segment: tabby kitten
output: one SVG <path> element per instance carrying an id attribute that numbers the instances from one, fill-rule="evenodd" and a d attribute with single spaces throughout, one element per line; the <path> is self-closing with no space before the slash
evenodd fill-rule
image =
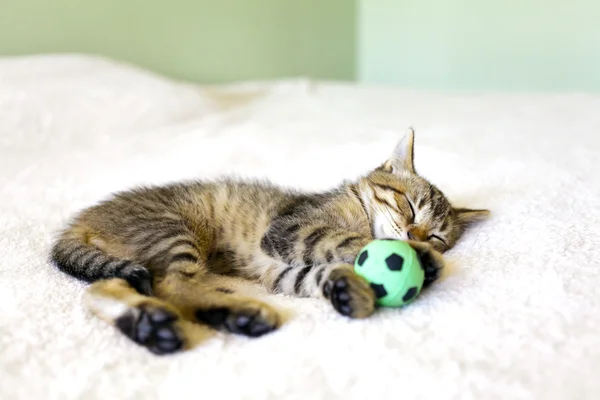
<path id="1" fill-rule="evenodd" d="M 228 180 L 217 182 L 190 182 L 126 191 L 81 212 L 60 235 L 51 251 L 51 260 L 63 271 L 77 278 L 93 283 L 86 292 L 86 302 L 93 313 L 114 325 L 131 339 L 159 355 L 194 346 L 188 321 L 205 324 L 225 331 L 256 337 L 276 329 L 282 321 L 277 311 L 263 302 L 243 296 L 213 282 L 216 275 L 234 275 L 257 281 L 275 293 L 324 298 L 341 314 L 353 318 L 366 318 L 375 311 L 375 295 L 368 283 L 354 273 L 352 265 L 359 250 L 374 238 L 406 239 L 418 252 L 424 266 L 427 286 L 436 280 L 443 265 L 440 253 L 452 247 L 469 224 L 488 215 L 488 211 L 453 208 L 442 193 L 415 172 L 413 161 L 413 134 L 412 129 L 397 146 L 390 159 L 366 176 L 325 193 L 306 194 L 283 190 L 266 183 L 247 183 Z"/>

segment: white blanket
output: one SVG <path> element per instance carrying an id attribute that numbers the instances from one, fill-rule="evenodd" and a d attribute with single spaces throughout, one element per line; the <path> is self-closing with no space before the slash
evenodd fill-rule
<path id="1" fill-rule="evenodd" d="M 451 95 L 297 80 L 212 87 L 182 84 L 106 60 L 74 56 L 41 56 L 0 60 L 0 399 L 13 399 L 361 399 L 372 398 L 433 399 L 600 399 L 600 167 L 600 96 L 578 94 L 566 95 L 485 94 Z M 207 332 L 206 343 L 191 351 L 164 357 L 154 356 L 103 322 L 89 315 L 82 304 L 83 284 L 55 270 L 46 260 L 52 237 L 72 213 L 116 191 L 135 185 L 198 177 L 210 178 L 225 174 L 268 178 L 287 186 L 323 190 L 381 163 L 408 126 L 416 127 L 415 158 L 417 170 L 441 188 L 456 205 L 491 208 L 494 218 L 470 231 L 456 248 L 446 254 L 449 265 L 443 279 L 406 309 L 382 309 L 371 319 L 354 322 L 337 315 L 325 301 L 269 296 L 256 287 L 247 288 L 290 314 L 288 321 L 278 332 L 256 339 Z"/>

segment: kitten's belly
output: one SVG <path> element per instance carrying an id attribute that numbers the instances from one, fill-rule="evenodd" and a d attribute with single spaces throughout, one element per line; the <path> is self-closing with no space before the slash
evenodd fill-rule
<path id="1" fill-rule="evenodd" d="M 211 272 L 224 275 L 235 276 L 259 282 L 267 282 L 273 278 L 272 275 L 285 266 L 283 262 L 273 259 L 261 251 L 259 247 L 252 252 L 244 251 L 232 251 L 219 248 L 209 254 L 208 263 L 208 267 Z"/>
<path id="2" fill-rule="evenodd" d="M 274 262 L 261 250 L 260 241 L 266 230 L 266 224 L 258 224 L 251 230 L 242 228 L 238 226 L 230 230 L 223 230 L 223 236 L 218 239 L 208 258 L 209 270 L 215 273 L 240 276 L 251 279 L 260 280 L 265 272 L 263 266 L 270 261 Z"/>

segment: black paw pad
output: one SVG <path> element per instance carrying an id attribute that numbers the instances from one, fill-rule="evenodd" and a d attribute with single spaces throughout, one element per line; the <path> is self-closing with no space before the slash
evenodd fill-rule
<path id="1" fill-rule="evenodd" d="M 197 310 L 196 315 L 198 320 L 216 329 L 223 329 L 229 332 L 243 335 L 251 337 L 258 337 L 268 333 L 276 329 L 276 324 L 268 321 L 260 315 L 260 311 L 256 309 L 252 310 L 242 311 L 237 310 L 233 311 L 227 308 L 221 307 L 217 308 Z"/>
<path id="2" fill-rule="evenodd" d="M 225 328 L 230 332 L 245 335 L 251 337 L 258 337 L 275 330 L 274 324 L 270 323 L 257 313 L 257 310 L 251 310 L 247 311 L 238 311 L 230 315 L 225 322 Z"/>
<path id="3" fill-rule="evenodd" d="M 331 287 L 330 296 L 330 300 L 334 308 L 341 314 L 349 317 L 352 313 L 352 307 L 350 306 L 351 296 L 348 290 L 349 287 L 348 282 L 346 277 L 342 277 L 332 281 L 325 282 Z"/>
<path id="4" fill-rule="evenodd" d="M 174 352 L 180 349 L 183 345 L 183 340 L 179 331 L 174 323 L 177 319 L 176 315 L 164 309 L 145 307 L 134 311 L 130 311 L 116 320 L 116 326 L 125 334 L 137 343 L 147 348 L 155 354 L 166 354 Z"/>

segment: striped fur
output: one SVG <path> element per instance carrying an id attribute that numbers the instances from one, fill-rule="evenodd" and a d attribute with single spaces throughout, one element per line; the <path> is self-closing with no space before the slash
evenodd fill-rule
<path id="1" fill-rule="evenodd" d="M 325 193 L 309 194 L 283 190 L 268 183 L 226 180 L 218 182 L 185 182 L 160 187 L 140 188 L 116 194 L 111 198 L 81 212 L 59 236 L 50 256 L 59 269 L 77 278 L 94 283 L 88 292 L 88 303 L 93 312 L 113 324 L 135 341 L 158 353 L 167 353 L 191 346 L 191 340 L 178 322 L 183 319 L 207 324 L 216 328 L 251 336 L 258 336 L 277 328 L 281 322 L 278 313 L 265 303 L 239 296 L 231 290 L 211 283 L 215 275 L 223 274 L 241 276 L 261 283 L 275 293 L 326 298 L 340 314 L 355 318 L 367 317 L 374 312 L 375 298 L 369 285 L 352 272 L 352 264 L 359 250 L 374 238 L 408 239 L 424 261 L 428 285 L 437 278 L 443 263 L 440 253 L 452 247 L 469 224 L 486 216 L 488 211 L 453 208 L 441 191 L 416 174 L 413 163 L 413 135 L 412 130 L 400 143 L 389 160 L 366 176 Z"/>

